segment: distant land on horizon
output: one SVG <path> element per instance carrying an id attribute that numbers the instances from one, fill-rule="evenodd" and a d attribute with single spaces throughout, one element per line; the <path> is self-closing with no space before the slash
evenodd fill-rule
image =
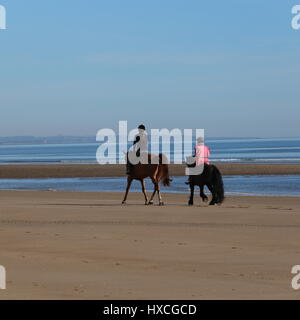
<path id="1" fill-rule="evenodd" d="M 44 137 L 32 136 L 18 136 L 4 137 L 0 137 L 0 145 L 23 145 L 30 144 L 28 145 L 35 144 L 79 144 L 96 143 L 96 136 L 64 136 L 60 135 L 58 136 L 48 136 Z M 299 137 L 287 137 L 279 138 L 273 137 L 275 138 L 265 137 L 207 137 L 208 140 L 212 140 L 243 139 L 294 139 Z"/>

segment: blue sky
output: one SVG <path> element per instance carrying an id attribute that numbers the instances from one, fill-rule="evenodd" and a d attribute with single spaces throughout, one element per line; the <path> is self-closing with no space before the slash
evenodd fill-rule
<path id="1" fill-rule="evenodd" d="M 291 28 L 291 10 L 300 0 L 218 0 L 214 1 L 184 0 L 90 0 L 86 1 L 70 0 L 27 0 L 20 1 L 0 0 L 7 10 L 7 30 L 0 30 L 0 135 L 94 135 L 98 129 L 105 127 L 114 128 L 119 120 L 128 120 L 131 127 L 142 122 L 149 128 L 205 128 L 207 136 L 240 136 L 277 137 L 300 136 L 299 127 L 300 110 L 299 106 L 300 32 Z"/>

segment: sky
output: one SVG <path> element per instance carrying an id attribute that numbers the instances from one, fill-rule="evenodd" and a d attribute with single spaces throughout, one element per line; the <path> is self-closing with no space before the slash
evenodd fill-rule
<path id="1" fill-rule="evenodd" d="M 72 0 L 53 0 L 49 1 L 33 0 L 0 0 L 7 12 L 7 29 L 0 32 L 0 136 L 34 135 L 38 136 L 61 135 L 95 135 L 100 128 L 116 128 L 119 120 L 128 120 L 130 129 L 144 122 L 147 128 L 204 128 L 206 136 L 215 137 L 300 137 L 299 118 L 300 31 L 291 28 L 292 9 L 300 0 L 217 0 L 213 1 L 191 0 L 93 0 L 84 1 Z"/>

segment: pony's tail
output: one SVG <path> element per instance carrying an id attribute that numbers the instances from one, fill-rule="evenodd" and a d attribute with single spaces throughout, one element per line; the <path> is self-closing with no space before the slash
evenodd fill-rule
<path id="1" fill-rule="evenodd" d="M 212 181 L 214 190 L 215 190 L 217 197 L 217 201 L 220 205 L 224 200 L 225 199 L 224 192 L 224 186 L 222 176 L 218 168 L 214 166 Z"/>
<path id="2" fill-rule="evenodd" d="M 159 162 L 162 168 L 162 179 L 163 186 L 169 187 L 172 180 L 171 180 L 169 175 L 168 160 L 166 156 L 162 154 L 159 154 Z"/>

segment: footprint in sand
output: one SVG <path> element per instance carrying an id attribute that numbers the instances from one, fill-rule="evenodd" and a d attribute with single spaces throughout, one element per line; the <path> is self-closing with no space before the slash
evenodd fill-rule
<path id="1" fill-rule="evenodd" d="M 178 243 L 178 245 L 182 246 L 186 246 L 188 244 L 186 243 Z"/>
<path id="2" fill-rule="evenodd" d="M 239 205 L 235 206 L 226 206 L 223 208 L 236 209 L 246 209 L 251 207 L 249 206 L 244 206 Z"/>
<path id="3" fill-rule="evenodd" d="M 271 210 L 275 210 L 288 211 L 292 211 L 293 209 L 294 208 L 289 208 L 275 207 L 269 206 L 267 207 L 266 208 L 266 209 Z"/>
<path id="4" fill-rule="evenodd" d="M 84 293 L 85 291 L 84 287 L 81 285 L 74 287 L 74 289 L 73 290 L 78 293 Z"/>

